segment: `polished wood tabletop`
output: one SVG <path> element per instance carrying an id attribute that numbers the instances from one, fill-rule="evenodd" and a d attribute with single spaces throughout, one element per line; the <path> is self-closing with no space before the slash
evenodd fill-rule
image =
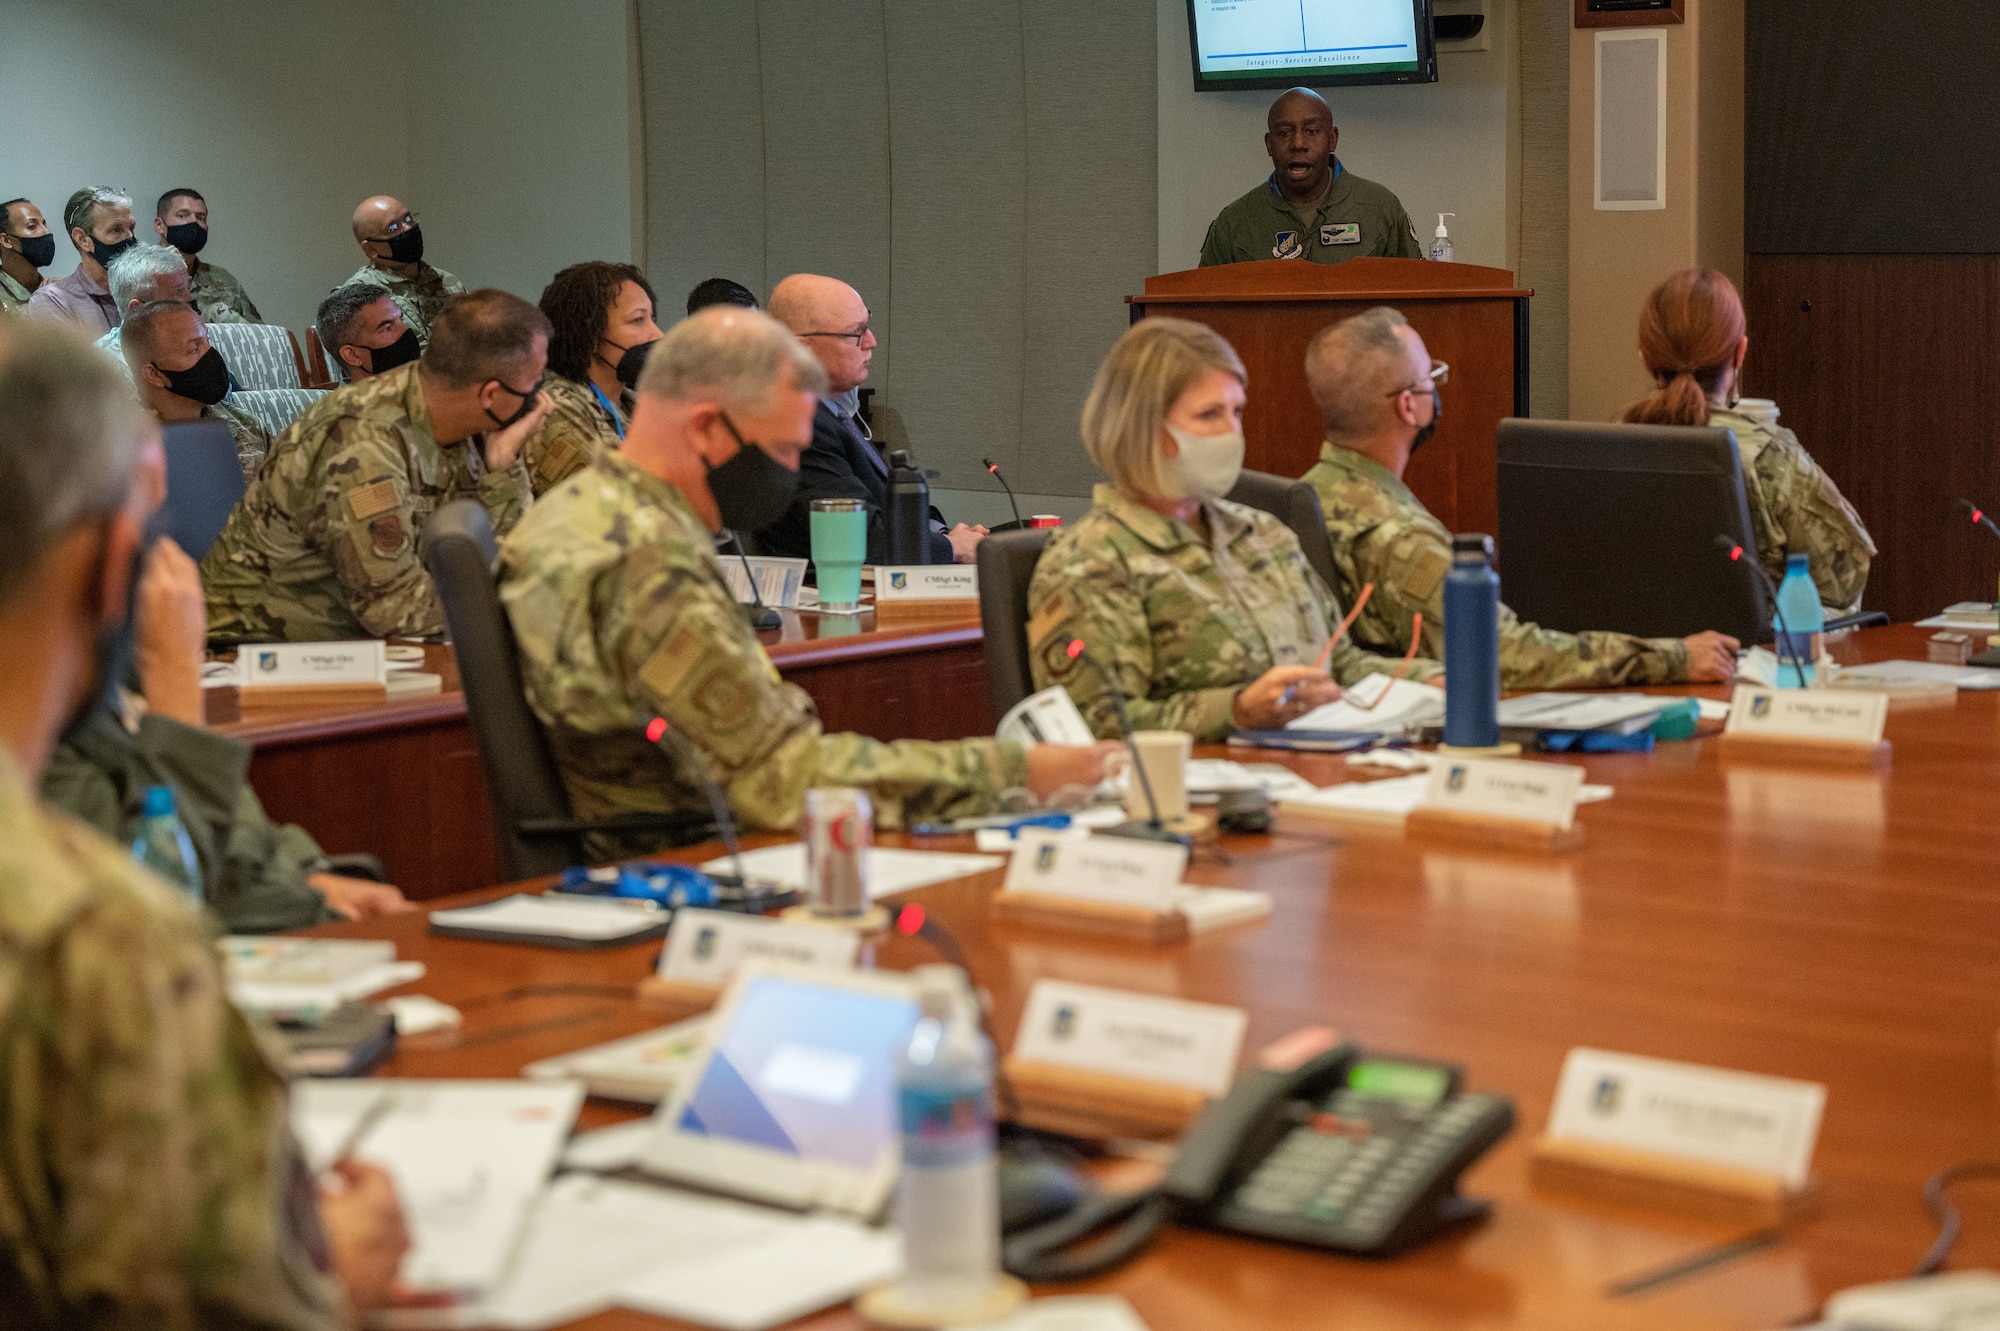
<path id="1" fill-rule="evenodd" d="M 2000 1155 L 1995 1059 L 2000 990 L 2000 693 L 1963 693 L 1949 702 L 1891 712 L 1892 762 L 1876 771 L 1724 764 L 1712 737 L 1580 761 L 1615 796 L 1579 810 L 1587 843 L 1569 854 L 1533 855 L 1284 825 L 1270 837 L 1231 837 L 1197 853 L 1189 879 L 1267 890 L 1276 903 L 1271 919 L 1149 949 L 987 924 L 997 872 L 916 893 L 962 941 L 1008 1043 L 1033 980 L 1050 977 L 1242 1007 L 1250 1014 L 1246 1052 L 1307 1023 L 1329 1023 L 1367 1047 L 1464 1063 L 1469 1087 L 1513 1096 L 1521 1126 L 1467 1174 L 1466 1191 L 1497 1201 L 1490 1221 L 1389 1262 L 1370 1262 L 1176 1227 L 1127 1268 L 1079 1288 L 1122 1293 L 1155 1331 L 1243 1328 L 1728 1328 L 1755 1331 L 1799 1320 L 1840 1287 L 1907 1274 L 1933 1236 L 1918 1190 L 1942 1166 Z M 1529 1179 L 1529 1146 L 1545 1124 L 1563 1055 L 1578 1044 L 1825 1083 L 1829 1093 L 1808 1204 L 1778 1245 L 1638 1297 L 1607 1298 L 1606 1286 L 1742 1233 L 1745 1226 L 1545 1190 Z M 408 1042 L 385 1070 L 403 1076 L 510 1076 L 531 1060 L 663 1024 L 624 993 L 653 964 L 659 945 L 583 954 L 429 938 L 420 916 L 328 931 L 392 939 L 430 971 L 414 988 L 464 1009 L 464 1032 L 443 1046 Z M 1958 1267 L 2000 1264 L 2000 1194 L 1966 1185 Z M 1924 632 L 1900 627 L 1853 636 L 1835 649 L 1844 660 L 1922 657 Z M 1281 759 L 1320 784 L 1371 775 L 1331 755 Z M 923 944 L 897 936 L 871 945 L 874 964 L 901 968 L 932 959 Z M 580 1324 L 594 1328 L 657 1326 L 654 1320 L 614 1311 Z M 631 1111 L 593 1100 L 584 1122 L 606 1124 Z M 803 1323 L 821 1329 L 860 1325 L 841 1309 Z M 924 843 L 965 850 L 966 837 Z"/>

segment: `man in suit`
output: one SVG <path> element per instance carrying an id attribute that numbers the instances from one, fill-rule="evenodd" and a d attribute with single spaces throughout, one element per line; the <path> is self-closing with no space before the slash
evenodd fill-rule
<path id="1" fill-rule="evenodd" d="M 810 558 L 810 504 L 814 499 L 849 498 L 864 500 L 869 518 L 867 560 L 871 565 L 889 562 L 886 511 L 889 466 L 856 417 L 857 389 L 866 379 L 877 341 L 869 326 L 869 310 L 857 290 L 833 278 L 797 273 L 782 280 L 771 294 L 769 312 L 806 343 L 827 371 L 829 389 L 816 406 L 812 443 L 801 457 L 797 493 L 784 517 L 755 535 L 768 555 Z M 973 562 L 975 548 L 988 529 L 964 524 L 948 528 L 935 508 L 929 513 L 928 561 L 934 564 Z"/>

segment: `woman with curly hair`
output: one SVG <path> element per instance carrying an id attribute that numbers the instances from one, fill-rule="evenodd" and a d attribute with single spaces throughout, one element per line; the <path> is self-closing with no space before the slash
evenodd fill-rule
<path id="1" fill-rule="evenodd" d="M 651 344 L 662 336 L 655 319 L 655 293 L 641 271 L 633 265 L 589 260 L 560 270 L 541 294 L 539 306 L 552 325 L 545 390 L 555 404 L 547 422 L 521 450 L 537 497 L 594 461 L 605 449 L 616 450 L 626 428 L 626 397 Z"/>

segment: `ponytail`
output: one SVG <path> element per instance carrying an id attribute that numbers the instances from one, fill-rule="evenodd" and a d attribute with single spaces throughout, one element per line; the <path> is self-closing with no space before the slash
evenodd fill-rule
<path id="1" fill-rule="evenodd" d="M 1626 409 L 1621 419 L 1630 423 L 1706 426 L 1709 418 L 1710 398 L 1730 368 L 1747 327 L 1739 295 L 1727 277 L 1714 269 L 1688 268 L 1668 276 L 1648 295 L 1639 323 L 1639 351 L 1658 388 L 1646 398 Z"/>

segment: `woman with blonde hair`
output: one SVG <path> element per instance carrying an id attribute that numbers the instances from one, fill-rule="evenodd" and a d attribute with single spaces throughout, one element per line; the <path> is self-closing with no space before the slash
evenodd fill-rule
<path id="1" fill-rule="evenodd" d="M 1083 409 L 1081 432 L 1086 451 L 1110 483 L 1096 485 L 1090 513 L 1052 537 L 1030 585 L 1028 636 L 1032 671 L 1038 688 L 1062 683 L 1098 736 L 1117 736 L 1116 705 L 1103 679 L 1107 674 L 1126 697 L 1135 728 L 1187 730 L 1198 741 L 1216 741 L 1234 729 L 1275 728 L 1341 695 L 1341 685 L 1397 666 L 1344 642 L 1324 651 L 1341 614 L 1332 592 L 1310 568 L 1292 531 L 1274 516 L 1224 499 L 1242 471 L 1246 373 L 1234 349 L 1211 329 L 1188 321 L 1152 316 L 1123 334 L 1100 367 Z M 1423 661 L 1418 677 L 1434 675 L 1440 667 Z M 1089 651 L 1089 661 L 1077 659 L 1077 640 Z"/>
<path id="2" fill-rule="evenodd" d="M 1651 292 L 1642 312 L 1639 330 L 1640 354 L 1658 387 L 1651 395 L 1627 409 L 1622 419 L 1631 423 L 1727 427 L 1735 436 L 1759 560 L 1775 581 L 1784 577 L 1787 554 L 1807 554 L 1822 604 L 1843 612 L 1858 607 L 1876 548 L 1858 514 L 1789 430 L 1738 409 L 1738 385 L 1749 342 L 1741 299 L 1727 276 L 1710 268 L 1688 268 L 1670 275 Z"/>

